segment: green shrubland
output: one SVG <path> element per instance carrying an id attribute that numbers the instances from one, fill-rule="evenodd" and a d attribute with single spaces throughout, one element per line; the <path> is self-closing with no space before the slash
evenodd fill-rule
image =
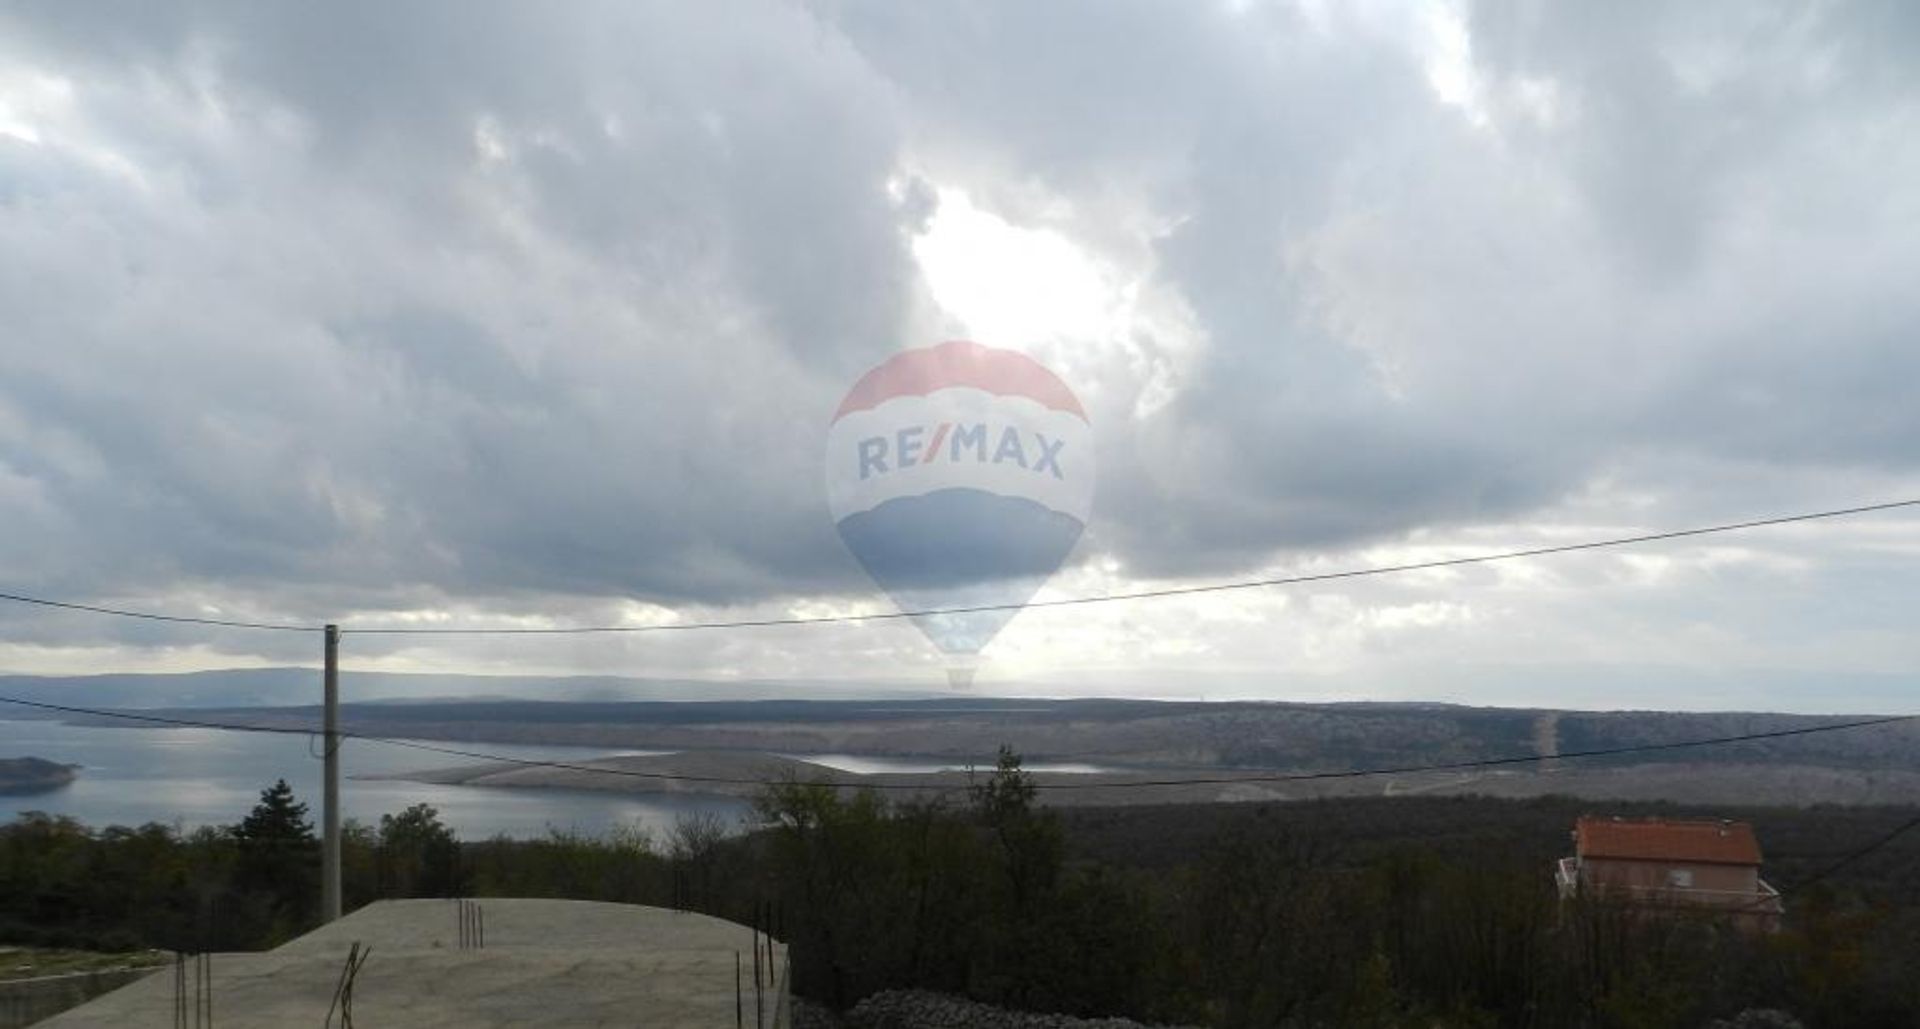
<path id="1" fill-rule="evenodd" d="M 1783 930 L 1758 937 L 1707 917 L 1650 918 L 1606 906 L 1559 903 L 1547 874 L 1575 815 L 1595 805 L 1563 799 L 1367 798 L 1260 805 L 1046 809 L 1014 756 L 1004 751 L 997 767 L 951 798 L 889 804 L 878 795 L 795 781 L 768 787 L 747 826 L 690 818 L 658 837 L 638 831 L 462 842 L 426 804 L 345 829 L 344 892 L 349 908 L 388 896 L 557 896 L 678 907 L 767 926 L 789 943 L 796 991 L 838 1007 L 885 988 L 923 987 L 1017 1008 L 1219 1026 L 1496 1026 L 1699 1027 L 1756 1007 L 1789 1011 L 1808 1026 L 1920 1026 L 1920 842 L 1906 838 L 1836 869 L 1838 859 L 1912 813 L 1893 809 L 1816 808 L 1749 811 L 1769 849 L 1768 874 L 1794 891 Z M 96 949 L 247 949 L 271 946 L 315 924 L 319 851 L 305 807 L 278 783 L 234 826 L 186 831 L 162 825 L 97 829 L 31 812 L 0 828 L 0 944 Z M 1660 806 L 1610 805 L 1625 814 L 1668 811 Z"/>

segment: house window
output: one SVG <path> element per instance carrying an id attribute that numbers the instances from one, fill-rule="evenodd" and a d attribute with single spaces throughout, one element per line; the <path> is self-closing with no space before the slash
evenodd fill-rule
<path id="1" fill-rule="evenodd" d="M 1669 887 L 1684 889 L 1693 888 L 1693 873 L 1691 869 L 1677 869 L 1669 869 L 1667 876 Z"/>

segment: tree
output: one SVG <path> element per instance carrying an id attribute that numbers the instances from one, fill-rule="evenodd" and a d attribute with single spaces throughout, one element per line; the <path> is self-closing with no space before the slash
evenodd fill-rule
<path id="1" fill-rule="evenodd" d="M 231 832 L 240 849 L 235 875 L 235 885 L 245 901 L 241 918 L 257 924 L 257 931 L 268 940 L 287 938 L 306 928 L 318 911 L 318 848 L 305 804 L 296 800 L 289 785 L 282 779 L 262 792 L 260 801 Z"/>
<path id="2" fill-rule="evenodd" d="M 1054 911 L 1063 863 L 1063 835 L 1055 816 L 1035 809 L 1037 791 L 1030 775 L 1021 769 L 1021 758 L 1007 745 L 1000 746 L 994 774 L 969 788 L 975 814 L 992 835 L 999 888 L 988 891 L 986 922 L 997 944 L 975 955 L 975 993 L 986 999 L 1020 1006 L 1038 1002 L 1045 987 L 1047 961 L 1053 946 L 1045 916 Z"/>
<path id="3" fill-rule="evenodd" d="M 999 747 L 995 770 L 986 780 L 971 785 L 969 789 L 975 806 L 988 823 L 997 827 L 1023 819 L 1029 814 L 1037 792 L 1030 774 L 1021 770 L 1022 759 L 1010 746 L 1003 744 Z"/>
<path id="4" fill-rule="evenodd" d="M 393 896 L 452 896 L 458 894 L 461 883 L 458 840 L 452 830 L 439 820 L 437 810 L 428 803 L 418 803 L 397 814 L 381 815 L 379 831 L 379 866 L 385 894 Z"/>
<path id="5" fill-rule="evenodd" d="M 1021 769 L 1022 758 L 1004 743 L 999 749 L 995 772 L 984 781 L 969 787 L 975 811 L 999 844 L 1016 917 L 1024 917 L 1054 887 L 1062 859 L 1062 836 L 1056 819 L 1035 810 L 1036 788 L 1030 774 Z"/>
<path id="6" fill-rule="evenodd" d="M 843 1008 L 871 991 L 893 985 L 882 965 L 905 951 L 892 943 L 904 927 L 886 885 L 893 849 L 886 845 L 889 827 L 883 803 L 873 791 L 863 790 L 845 799 L 831 784 L 789 782 L 769 785 L 755 802 L 763 825 L 774 887 L 791 917 L 788 928 L 794 980 L 812 994 Z"/>
<path id="7" fill-rule="evenodd" d="M 314 842 L 313 827 L 308 818 L 308 809 L 305 803 L 296 801 L 289 785 L 284 779 L 278 779 L 274 785 L 262 791 L 260 801 L 234 830 L 234 837 L 244 841 L 281 845 L 295 845 Z"/>
<path id="8" fill-rule="evenodd" d="M 718 855 L 728 835 L 727 827 L 719 816 L 710 811 L 679 816 L 668 836 L 668 856 L 672 864 L 674 907 L 713 912 L 720 898 Z"/>

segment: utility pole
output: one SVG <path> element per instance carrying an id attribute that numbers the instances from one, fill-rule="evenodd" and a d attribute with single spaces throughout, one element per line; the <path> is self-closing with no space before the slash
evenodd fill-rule
<path id="1" fill-rule="evenodd" d="M 323 924 L 341 917 L 341 841 L 339 803 L 340 770 L 339 766 L 338 697 L 338 648 L 340 632 L 336 624 L 327 624 L 324 631 L 324 777 L 322 812 L 322 891 L 321 920 Z"/>

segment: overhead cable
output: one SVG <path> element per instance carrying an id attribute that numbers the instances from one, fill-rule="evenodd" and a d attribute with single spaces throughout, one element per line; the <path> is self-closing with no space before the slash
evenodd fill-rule
<path id="1" fill-rule="evenodd" d="M 1920 498 L 1670 531 L 1485 554 L 1329 572 L 1032 601 L 1022 604 L 987 604 L 867 613 L 634 625 L 530 627 L 358 627 L 343 624 L 341 632 L 362 635 L 551 635 L 744 629 L 848 623 L 1086 605 L 1260 589 L 1440 569 L 1627 546 L 1858 515 L 1920 506 Z"/>
<path id="2" fill-rule="evenodd" d="M 1637 744 L 1563 752 L 1552 755 L 1531 754 L 1428 764 L 1348 770 L 1154 779 L 1127 779 L 1099 782 L 1032 782 L 1035 789 L 1048 791 L 1307 782 L 1473 769 L 1664 751 L 1787 738 L 1919 720 L 1920 715 L 1901 715 L 1682 741 Z M 339 737 L 495 763 L 648 780 L 759 787 L 783 785 L 783 780 L 680 774 L 517 757 L 358 732 L 338 732 Z M 294 735 L 322 735 L 321 729 L 221 722 L 63 705 L 0 695 L 0 702 L 41 710 L 178 727 Z M 828 782 L 834 787 L 886 790 L 936 790 L 946 787 L 942 783 L 864 782 Z"/>
<path id="3" fill-rule="evenodd" d="M 913 618 L 1088 605 L 1260 589 L 1433 570 L 1620 547 L 1867 514 L 1920 506 L 1920 498 L 1909 499 L 1691 528 L 1476 555 L 1325 572 L 1031 601 L 1024 603 L 970 605 L 848 614 L 645 624 L 529 627 L 357 626 L 342 624 L 341 632 L 362 635 L 505 636 L 592 634 L 619 634 L 703 630 L 748 629 L 858 623 Z M 168 614 L 49 599 L 14 593 L 0 593 L 0 601 L 134 619 L 245 629 L 291 632 L 322 632 L 325 626 L 248 621 Z"/>
<path id="4" fill-rule="evenodd" d="M 193 616 L 174 615 L 55 600 L 10 593 L 0 593 L 0 600 L 35 606 L 97 614 L 132 619 L 244 629 L 289 632 L 319 632 L 323 627 L 292 624 L 245 621 Z"/>

